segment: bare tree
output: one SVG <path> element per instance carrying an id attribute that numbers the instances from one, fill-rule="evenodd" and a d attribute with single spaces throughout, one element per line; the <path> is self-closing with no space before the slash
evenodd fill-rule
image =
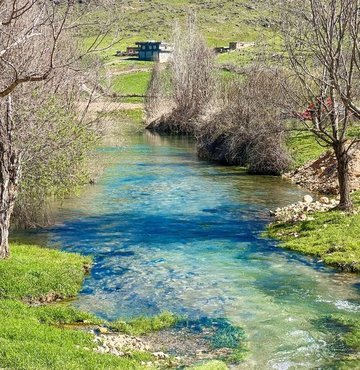
<path id="1" fill-rule="evenodd" d="M 81 88 L 86 82 L 86 70 L 92 67 L 87 55 L 103 42 L 103 30 L 94 37 L 92 45 L 87 49 L 83 47 L 80 35 L 81 26 L 85 24 L 88 30 L 94 31 L 97 26 L 96 22 L 91 23 L 86 16 L 89 5 L 79 5 L 73 0 L 58 2 L 39 0 L 0 0 L 0 178 L 0 258 L 5 258 L 10 254 L 8 239 L 10 223 L 18 193 L 22 172 L 29 174 L 26 166 L 36 163 L 45 165 L 54 153 L 68 153 L 75 148 L 74 144 L 81 134 L 81 124 L 84 120 L 84 114 L 71 113 L 77 111 Z M 57 122 L 54 111 L 48 107 L 57 105 L 57 113 L 61 112 L 68 122 Z M 65 124 L 70 121 L 79 123 L 72 126 Z M 85 110 L 91 100 L 91 95 L 85 106 Z"/>
<path id="2" fill-rule="evenodd" d="M 159 119 L 151 123 L 147 128 L 170 133 L 194 134 L 196 123 L 199 118 L 206 110 L 207 106 L 211 100 L 216 86 L 214 62 L 214 53 L 206 44 L 196 25 L 196 19 L 194 15 L 189 15 L 186 29 L 176 26 L 174 32 L 174 49 L 171 63 L 170 74 L 170 82 L 169 97 L 164 99 L 166 105 L 170 107 L 170 112 L 164 115 Z"/>
<path id="3" fill-rule="evenodd" d="M 350 195 L 349 163 L 351 159 L 351 153 L 359 139 L 359 131 L 350 129 L 357 125 L 360 114 L 359 100 L 360 96 L 359 84 L 360 78 L 360 2 L 356 0 L 294 0 L 282 2 L 282 32 L 290 64 L 291 74 L 288 79 L 292 83 L 300 86 L 296 93 L 289 94 L 298 111 L 304 111 L 297 115 L 301 120 L 305 129 L 313 133 L 322 145 L 332 147 L 336 155 L 340 198 L 339 208 L 349 212 L 353 207 Z"/>
<path id="4" fill-rule="evenodd" d="M 162 68 L 160 63 L 156 63 L 152 70 L 151 77 L 147 91 L 146 96 L 145 102 L 146 120 L 147 124 L 151 124 L 153 122 L 157 122 L 163 119 L 163 117 L 169 113 L 173 104 L 170 98 L 168 93 L 169 89 L 168 77 L 170 73 L 169 68 Z"/>
<path id="5" fill-rule="evenodd" d="M 12 94 L 16 126 L 15 130 L 16 146 L 21 153 L 21 177 L 18 188 L 18 193 L 12 218 L 12 225 L 19 227 L 28 227 L 41 226 L 48 223 L 49 219 L 48 204 L 55 199 L 62 198 L 70 194 L 82 184 L 89 182 L 89 177 L 86 164 L 101 133 L 97 119 L 84 114 L 89 100 L 84 97 L 83 85 L 94 86 L 97 80 L 95 71 L 99 69 L 96 59 L 92 63 L 93 67 L 88 73 L 81 65 L 77 70 L 69 69 L 63 70 L 61 75 L 56 74 L 48 81 L 34 85 L 25 84 L 18 87 L 16 92 Z M 31 102 L 29 102 L 29 93 L 31 93 Z"/>

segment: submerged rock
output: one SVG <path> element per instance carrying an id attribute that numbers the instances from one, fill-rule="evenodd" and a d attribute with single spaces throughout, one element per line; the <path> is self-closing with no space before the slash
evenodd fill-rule
<path id="1" fill-rule="evenodd" d="M 94 341 L 98 344 L 94 351 L 101 353 L 106 353 L 118 356 L 131 356 L 131 352 L 138 351 L 145 352 L 153 356 L 152 364 L 169 367 L 188 366 L 203 360 L 211 360 L 229 358 L 233 362 L 237 362 L 241 360 L 242 354 L 246 352 L 244 344 L 245 342 L 245 332 L 240 328 L 232 325 L 225 319 L 218 319 L 202 318 L 197 320 L 187 320 L 181 321 L 171 328 L 151 333 L 137 337 L 125 334 L 110 331 L 103 334 L 98 330 L 92 330 L 95 335 Z"/>

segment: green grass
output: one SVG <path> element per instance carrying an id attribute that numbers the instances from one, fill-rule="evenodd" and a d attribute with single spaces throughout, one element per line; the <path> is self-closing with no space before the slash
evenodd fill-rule
<path id="1" fill-rule="evenodd" d="M 117 51 L 121 48 L 121 42 L 115 42 L 114 38 L 110 36 L 104 37 L 99 45 L 94 45 L 96 37 L 88 36 L 83 38 L 84 49 L 87 50 L 91 48 L 91 50 L 97 50 L 96 52 L 101 56 L 102 60 L 106 63 L 110 63 L 118 58 L 115 55 Z"/>
<path id="2" fill-rule="evenodd" d="M 145 71 L 143 72 L 137 72 L 126 74 L 118 75 L 113 77 L 112 84 L 112 90 L 116 93 L 122 95 L 145 95 L 147 90 L 148 85 L 151 77 L 151 71 Z"/>
<path id="3" fill-rule="evenodd" d="M 220 66 L 225 65 L 230 65 L 238 67 L 243 67 L 252 63 L 256 58 L 256 52 L 254 47 L 250 47 L 247 49 L 245 49 L 241 51 L 237 51 L 229 53 L 219 54 L 216 57 L 216 61 Z"/>
<path id="4" fill-rule="evenodd" d="M 12 245 L 10 258 L 0 262 L 0 298 L 15 299 L 37 299 L 52 293 L 56 294 L 60 298 L 65 298 L 74 297 L 78 292 L 81 286 L 84 275 L 84 266 L 90 266 L 91 262 L 90 258 L 74 254 L 68 254 L 54 250 L 47 249 L 26 245 Z"/>
<path id="5" fill-rule="evenodd" d="M 359 241 L 360 229 L 360 214 L 354 214 L 348 215 L 342 212 L 336 210 L 323 213 L 317 213 L 313 214 L 314 220 L 309 220 L 292 224 L 286 223 L 274 223 L 268 227 L 267 234 L 271 237 L 276 238 L 281 240 L 280 246 L 309 255 L 317 257 L 322 260 L 327 264 L 338 268 L 345 271 L 360 272 L 360 245 Z M 360 208 L 360 192 L 352 194 L 356 207 Z"/>
<path id="6" fill-rule="evenodd" d="M 124 333 L 131 335 L 142 335 L 172 327 L 179 321 L 179 317 L 169 312 L 164 312 L 154 317 L 141 317 L 128 321 L 117 320 L 110 323 L 111 329 Z"/>
<path id="7" fill-rule="evenodd" d="M 287 146 L 293 159 L 293 163 L 292 167 L 295 169 L 300 167 L 306 164 L 319 158 L 323 154 L 327 151 L 332 149 L 328 146 L 320 145 L 319 141 L 317 141 L 316 136 L 310 132 L 298 131 L 293 131 L 288 140 L 287 141 Z M 358 138 L 359 136 L 360 130 L 357 122 L 353 122 L 353 126 L 349 126 L 348 135 L 351 138 Z"/>
<path id="8" fill-rule="evenodd" d="M 84 331 L 62 328 L 62 324 L 80 323 L 85 324 L 102 324 L 103 321 L 88 313 L 82 312 L 65 304 L 53 304 L 41 306 L 30 306 L 20 301 L 26 299 L 43 297 L 53 293 L 57 296 L 66 297 L 71 297 L 77 294 L 84 277 L 84 264 L 89 265 L 91 261 L 89 258 L 26 245 L 12 245 L 12 254 L 9 259 L 0 261 L 0 367 L 12 369 L 77 369 L 142 369 L 141 361 L 147 361 L 151 356 L 146 353 L 133 353 L 128 357 L 118 357 L 106 354 L 100 354 L 93 351 L 94 346 L 93 335 Z"/>
<path id="9" fill-rule="evenodd" d="M 313 161 L 320 157 L 323 153 L 327 151 L 328 149 L 322 146 L 316 141 L 315 137 L 312 133 L 308 132 L 295 132 L 290 137 L 287 142 L 287 146 L 293 159 L 292 167 L 295 169 L 300 167 L 311 161 Z"/>
<path id="10" fill-rule="evenodd" d="M 225 65 L 231 65 L 237 67 L 245 67 L 254 64 L 266 61 L 268 63 L 275 64 L 279 62 L 278 57 L 282 55 L 282 49 L 279 38 L 273 33 L 268 32 L 263 39 L 256 42 L 254 46 L 249 47 L 236 51 L 228 53 L 220 54 L 216 56 L 216 61 L 220 66 Z"/>
<path id="11" fill-rule="evenodd" d="M 133 59 L 128 59 L 125 57 L 115 57 L 117 58 L 113 62 L 108 64 L 108 66 L 110 66 L 112 71 L 117 72 L 132 71 L 136 72 L 137 69 L 146 69 L 150 71 L 151 71 L 155 63 L 156 62 L 146 61 L 141 61 L 135 58 Z"/>
<path id="12" fill-rule="evenodd" d="M 228 368 L 228 367 L 224 362 L 220 361 L 212 361 L 202 364 L 198 365 L 188 368 L 191 370 L 227 370 Z"/>
<path id="13" fill-rule="evenodd" d="M 54 305 L 41 307 L 30 307 L 23 303 L 12 300 L 0 300 L 0 363 L 2 367 L 14 369 L 87 369 L 93 368 L 106 369 L 128 369 L 133 368 L 134 361 L 129 359 L 119 359 L 113 356 L 98 354 L 92 351 L 94 347 L 93 336 L 83 331 L 63 329 L 50 324 L 56 324 L 81 320 L 92 322 L 96 321 L 91 315 L 79 312 L 68 307 L 58 307 Z"/>

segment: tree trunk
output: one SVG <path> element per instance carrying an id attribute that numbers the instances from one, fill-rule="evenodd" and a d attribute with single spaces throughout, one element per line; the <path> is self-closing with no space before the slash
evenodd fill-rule
<path id="1" fill-rule="evenodd" d="M 20 175 L 20 156 L 18 151 L 14 148 L 11 97 L 8 97 L 5 108 L 1 106 L 0 115 L 0 259 L 7 258 L 10 254 L 9 243 L 8 239 L 9 235 L 10 221 L 14 206 L 17 194 L 18 183 Z"/>
<path id="2" fill-rule="evenodd" d="M 3 259 L 9 257 L 10 253 L 8 238 L 9 233 L 10 221 L 10 212 L 8 211 L 1 211 L 0 216 L 0 259 Z"/>
<path id="3" fill-rule="evenodd" d="M 340 202 L 338 208 L 347 212 L 351 212 L 353 208 L 353 204 L 351 200 L 350 193 L 350 170 L 349 165 L 351 158 L 347 150 L 345 142 L 339 142 L 334 145 L 334 148 L 337 160 L 337 165 L 339 186 Z"/>
<path id="4" fill-rule="evenodd" d="M 20 167 L 17 155 L 8 150 L 4 150 L 1 142 L 0 144 L 0 215 L 0 259 L 7 258 L 10 254 L 8 238 L 10 225 L 10 220 L 13 210 L 17 193 L 17 181 Z"/>

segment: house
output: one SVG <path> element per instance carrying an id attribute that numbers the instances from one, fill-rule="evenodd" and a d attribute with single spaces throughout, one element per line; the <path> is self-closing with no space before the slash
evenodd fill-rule
<path id="1" fill-rule="evenodd" d="M 136 42 L 138 49 L 138 56 L 139 60 L 148 61 L 152 61 L 165 62 L 169 61 L 172 54 L 173 49 L 171 45 L 167 43 L 154 41 L 148 41 L 144 42 Z"/>
<path id="2" fill-rule="evenodd" d="M 220 46 L 222 47 L 215 47 L 214 50 L 216 54 L 220 54 L 227 53 L 231 50 L 227 47 Z"/>
<path id="3" fill-rule="evenodd" d="M 234 51 L 243 49 L 248 47 L 255 46 L 255 43 L 253 42 L 230 42 L 228 47 L 224 46 L 215 47 L 214 49 L 215 53 L 219 54 L 228 53 Z"/>
<path id="4" fill-rule="evenodd" d="M 255 46 L 255 43 L 253 42 L 240 42 L 236 41 L 238 42 L 231 42 L 229 43 L 229 47 L 230 51 L 239 50 L 243 49 L 248 47 Z"/>
<path id="5" fill-rule="evenodd" d="M 140 49 L 134 46 L 129 46 L 131 47 L 127 47 L 126 51 L 117 51 L 115 55 L 119 57 L 128 56 L 132 57 L 133 56 L 138 56 L 139 50 Z"/>
<path id="6" fill-rule="evenodd" d="M 127 47 L 126 54 L 128 56 L 138 56 L 139 52 L 139 48 L 134 46 L 129 46 L 131 47 Z"/>

